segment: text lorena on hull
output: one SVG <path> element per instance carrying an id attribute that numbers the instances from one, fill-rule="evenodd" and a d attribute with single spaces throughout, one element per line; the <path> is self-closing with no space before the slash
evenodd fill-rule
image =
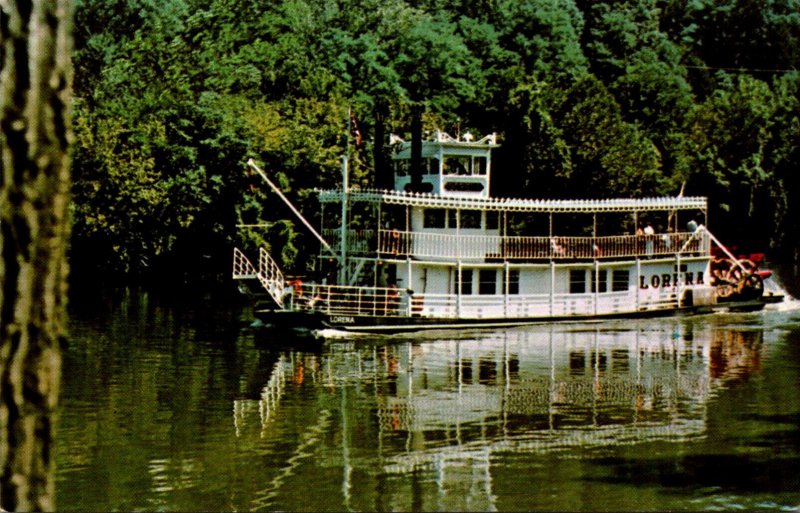
<path id="1" fill-rule="evenodd" d="M 467 134 L 458 139 L 438 131 L 412 153 L 412 144 L 395 137 L 393 190 L 354 190 L 347 186 L 347 159 L 343 164 L 343 187 L 334 190 L 316 190 L 321 209 L 319 231 L 289 204 L 300 220 L 321 241 L 315 279 L 286 276 L 265 247 L 252 256 L 234 249 L 233 276 L 256 301 L 255 316 L 271 326 L 389 333 L 429 329 L 520 325 L 547 321 L 705 313 L 724 309 L 755 310 L 782 299 L 771 280 L 771 272 L 759 268 L 764 255 L 734 255 L 706 228 L 707 198 L 683 197 L 592 199 L 525 199 L 497 198 L 490 196 L 491 151 L 498 146 L 494 134 L 475 140 Z M 250 164 L 284 201 L 288 201 L 252 160 Z"/>

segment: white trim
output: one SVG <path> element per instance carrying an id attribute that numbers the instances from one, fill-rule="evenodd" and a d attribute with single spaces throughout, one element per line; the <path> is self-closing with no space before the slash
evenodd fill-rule
<path id="1" fill-rule="evenodd" d="M 529 212 L 566 213 L 622 212 L 634 212 L 676 210 L 707 210 L 707 197 L 676 197 L 630 198 L 575 200 L 456 197 L 443 196 L 435 194 L 368 189 L 359 191 L 353 190 L 349 191 L 349 199 L 353 202 L 383 202 L 389 204 L 406 205 L 424 207 L 453 208 Z M 341 202 L 342 189 L 315 189 L 321 202 Z"/>

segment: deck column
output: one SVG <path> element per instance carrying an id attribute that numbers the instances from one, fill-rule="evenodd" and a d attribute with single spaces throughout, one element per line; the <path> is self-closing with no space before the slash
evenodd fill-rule
<path id="1" fill-rule="evenodd" d="M 551 273 L 550 295 L 549 302 L 549 311 L 551 318 L 554 314 L 554 305 L 555 283 L 555 262 L 552 258 L 550 261 Z"/>
<path id="2" fill-rule="evenodd" d="M 508 317 L 509 288 L 509 265 L 507 260 L 505 260 L 503 269 L 504 273 L 504 299 L 503 303 L 504 309 L 503 314 L 504 312 L 504 317 Z"/>
<path id="3" fill-rule="evenodd" d="M 456 317 L 461 317 L 461 302 L 462 280 L 462 264 L 460 258 L 457 262 L 456 271 Z"/>
<path id="4" fill-rule="evenodd" d="M 639 311 L 640 309 L 641 301 L 640 296 L 641 290 L 639 286 L 641 282 L 641 260 L 637 255 L 636 264 L 636 277 L 634 285 L 636 292 L 636 310 Z"/>
<path id="5" fill-rule="evenodd" d="M 594 270 L 593 268 L 594 276 L 594 314 L 597 315 L 598 311 L 599 291 L 600 287 L 599 280 L 599 262 L 595 256 L 594 263 Z"/>

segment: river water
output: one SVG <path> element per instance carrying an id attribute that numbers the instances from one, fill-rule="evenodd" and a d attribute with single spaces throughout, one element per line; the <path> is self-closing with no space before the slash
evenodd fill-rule
<path id="1" fill-rule="evenodd" d="M 62 511 L 375 510 L 567 510 L 571 511 L 714 510 L 797 510 L 800 505 L 800 310 L 794 303 L 756 314 L 731 314 L 651 320 L 552 324 L 494 331 L 444 332 L 414 336 L 363 336 L 315 340 L 251 329 L 249 308 L 212 296 L 178 299 L 125 290 L 109 298 L 73 301 L 70 342 L 64 353 L 61 407 L 55 450 L 57 506 Z"/>

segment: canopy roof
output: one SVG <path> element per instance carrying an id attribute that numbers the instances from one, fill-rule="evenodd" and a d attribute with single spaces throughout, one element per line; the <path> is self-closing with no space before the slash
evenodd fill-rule
<path id="1" fill-rule="evenodd" d="M 688 210 L 696 210 L 707 211 L 707 197 L 688 197 L 626 198 L 602 199 L 531 199 L 448 197 L 426 193 L 414 193 L 371 189 L 348 192 L 348 202 L 371 202 L 429 208 L 441 208 L 522 212 L 573 213 L 630 212 Z M 321 203 L 342 202 L 342 189 L 322 190 L 316 189 Z"/>

